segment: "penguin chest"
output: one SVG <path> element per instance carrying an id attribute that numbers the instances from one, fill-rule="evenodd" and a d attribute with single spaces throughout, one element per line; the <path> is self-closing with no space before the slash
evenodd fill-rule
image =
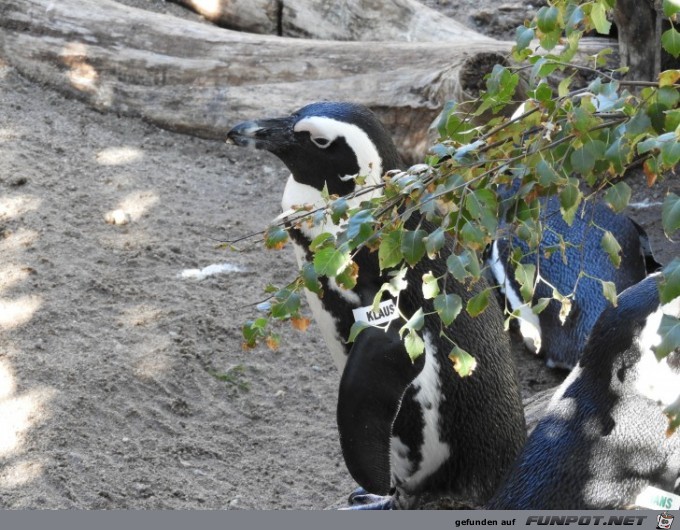
<path id="1" fill-rule="evenodd" d="M 430 334 L 425 333 L 423 338 L 425 343 L 425 364 L 422 371 L 411 384 L 406 394 L 399 414 L 419 414 L 422 419 L 420 432 L 394 432 L 391 442 L 391 452 L 392 476 L 394 484 L 408 492 L 418 491 L 428 478 L 435 474 L 449 461 L 451 454 L 451 445 L 442 438 L 441 429 L 442 418 L 440 412 L 442 402 L 446 399 L 442 391 L 442 368 L 437 357 L 436 345 Z"/>
<path id="2" fill-rule="evenodd" d="M 351 310 L 359 305 L 359 297 L 351 291 L 343 290 L 331 279 L 329 283 L 329 288 L 345 297 L 347 306 L 343 311 L 341 307 L 329 308 L 316 294 L 305 289 L 306 299 L 313 317 L 326 344 L 336 367 L 342 372 L 346 363 L 350 347 L 345 343 L 344 328 L 346 327 L 343 323 L 347 314 L 351 314 Z M 294 241 L 293 246 L 299 268 L 304 264 L 307 251 L 305 247 Z"/>

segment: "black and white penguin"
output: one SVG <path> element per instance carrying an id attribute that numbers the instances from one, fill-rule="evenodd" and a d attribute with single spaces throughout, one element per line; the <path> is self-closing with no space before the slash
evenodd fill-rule
<path id="1" fill-rule="evenodd" d="M 667 436 L 668 419 L 663 412 L 664 407 L 680 399 L 680 351 L 676 350 L 659 363 L 653 350 L 662 342 L 658 330 L 664 314 L 680 318 L 680 297 L 665 305 L 660 304 L 657 284 L 660 274 L 654 274 L 621 293 L 617 307 L 608 307 L 597 320 L 580 361 L 554 395 L 544 416 L 533 431 L 507 478 L 487 506 L 492 509 L 622 509 L 645 504 L 645 495 L 659 495 L 669 499 L 680 492 L 680 432 Z"/>
<path id="2" fill-rule="evenodd" d="M 604 203 L 588 201 L 580 206 L 571 227 L 564 221 L 560 209 L 560 202 L 556 196 L 540 200 L 542 235 L 538 250 L 531 252 L 526 242 L 517 237 L 496 240 L 491 247 L 487 261 L 494 280 L 500 286 L 509 310 L 518 312 L 517 324 L 525 344 L 529 350 L 544 357 L 547 365 L 552 368 L 570 369 L 575 366 L 582 353 L 591 330 L 600 314 L 610 303 L 604 296 L 601 281 L 613 282 L 618 293 L 635 284 L 660 267 L 653 257 L 646 234 L 642 228 L 625 215 L 615 213 Z M 561 304 L 556 300 L 550 301 L 543 311 L 537 314 L 523 301 L 513 267 L 510 262 L 510 254 L 516 247 L 522 250 L 521 264 L 534 264 L 539 275 L 531 304 L 536 304 L 542 298 L 552 298 L 554 288 L 563 296 L 575 293 L 571 301 L 571 309 L 565 318 L 561 316 Z M 600 243 L 607 230 L 613 235 L 621 247 L 621 262 L 617 268 L 612 262 Z"/>
<path id="3" fill-rule="evenodd" d="M 444 491 L 479 504 L 488 499 L 525 441 L 525 425 L 519 390 L 500 307 L 491 304 L 483 314 L 473 319 L 463 310 L 447 333 L 478 361 L 474 374 L 463 379 L 455 373 L 448 357 L 452 345 L 440 337 L 440 322 L 427 315 L 422 331 L 426 352 L 412 363 L 397 332 L 404 322 L 399 315 L 409 318 L 422 306 L 426 313 L 433 311 L 431 300 L 423 299 L 421 277 L 430 270 L 436 277 L 446 273 L 446 257 L 452 248 L 442 249 L 443 259 L 424 260 L 405 274 L 408 285 L 396 301 L 384 297 L 388 313 L 398 318 L 385 321 L 385 329 L 371 327 L 361 332 L 353 344 L 346 343 L 352 324 L 373 305 L 374 296 L 389 279 L 388 271 L 380 271 L 376 253 L 364 248 L 353 257 L 359 268 L 358 284 L 351 291 L 340 287 L 335 281 L 323 279 L 323 298 L 307 292 L 310 308 L 341 373 L 337 417 L 342 451 L 348 470 L 362 488 L 350 496 L 350 507 L 358 509 L 414 508 L 421 493 Z M 267 150 L 281 159 L 291 172 L 282 199 L 284 214 L 296 205 L 322 204 L 322 190 L 343 196 L 360 188 L 379 184 L 385 171 L 403 167 L 392 140 L 375 115 L 365 107 L 353 104 L 324 102 L 309 105 L 286 117 L 245 122 L 235 126 L 227 135 L 231 143 Z M 319 225 L 288 226 L 299 263 L 311 260 L 310 241 L 321 231 L 337 232 L 341 229 L 328 218 Z M 486 287 L 484 280 L 465 286 L 448 278 L 445 291 L 458 294 L 465 302 Z M 412 215 L 406 229 L 429 228 L 424 220 Z M 366 183 L 358 185 L 352 176 L 363 175 Z M 351 200 L 355 205 L 367 195 Z"/>

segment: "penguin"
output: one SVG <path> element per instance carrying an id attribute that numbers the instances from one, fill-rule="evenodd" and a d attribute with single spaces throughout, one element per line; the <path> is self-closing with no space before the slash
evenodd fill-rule
<path id="1" fill-rule="evenodd" d="M 591 330 L 600 314 L 610 303 L 604 295 L 601 281 L 612 282 L 618 293 L 637 283 L 661 267 L 654 259 L 645 230 L 625 215 L 616 213 L 603 203 L 590 201 L 581 204 L 571 225 L 566 223 L 561 215 L 559 197 L 540 199 L 542 236 L 537 250 L 530 251 L 526 242 L 515 236 L 496 239 L 487 252 L 487 262 L 494 282 L 499 286 L 504 303 L 509 310 L 518 314 L 516 325 L 528 350 L 543 357 L 548 367 L 569 370 L 575 366 L 582 353 Z M 535 266 L 538 279 L 531 304 L 526 304 L 520 294 L 520 289 L 510 257 L 514 249 L 520 248 L 522 255 L 520 263 Z M 561 314 L 562 304 L 554 299 L 538 314 L 533 312 L 531 305 L 536 305 L 540 299 L 553 297 L 553 289 L 563 296 L 572 294 L 570 311 L 565 315 Z M 615 267 L 600 242 L 607 231 L 614 236 L 621 248 L 619 265 Z"/>
<path id="2" fill-rule="evenodd" d="M 487 505 L 488 509 L 537 510 L 623 509 L 645 504 L 639 498 L 659 490 L 672 494 L 680 493 L 680 432 L 668 435 L 668 418 L 663 412 L 664 407 L 680 400 L 680 349 L 676 350 L 659 362 L 655 356 L 655 349 L 661 342 L 659 326 L 664 315 L 680 318 L 680 297 L 666 304 L 660 304 L 658 285 L 661 274 L 655 273 L 623 291 L 618 298 L 618 305 L 607 307 L 598 318 L 579 362 L 553 396 L 545 414 L 529 437 L 523 450 L 501 486 Z"/>
<path id="3" fill-rule="evenodd" d="M 516 372 L 510 353 L 508 336 L 503 332 L 503 316 L 500 306 L 492 304 L 480 315 L 472 319 L 464 310 L 446 331 L 458 346 L 477 358 L 475 373 L 463 379 L 454 371 L 450 358 L 451 344 L 442 337 L 440 320 L 428 315 L 421 330 L 425 353 L 412 362 L 397 331 L 422 306 L 426 315 L 434 310 L 432 301 L 423 299 L 421 277 L 430 270 L 436 277 L 447 273 L 446 257 L 453 249 L 450 240 L 439 258 L 425 259 L 405 272 L 406 287 L 397 300 L 384 296 L 384 326 L 364 329 L 352 344 L 347 342 L 351 326 L 362 312 L 370 311 L 375 296 L 395 271 L 380 271 L 376 252 L 363 247 L 353 258 L 359 267 L 356 287 L 348 290 L 323 277 L 323 297 L 307 292 L 309 306 L 341 374 L 336 408 L 341 450 L 348 470 L 360 487 L 349 498 L 349 509 L 408 509 L 417 507 L 424 493 L 445 493 L 480 504 L 489 499 L 525 441 L 525 423 Z M 243 122 L 229 130 L 227 142 L 269 151 L 281 160 L 290 172 L 281 203 L 285 214 L 301 204 L 322 204 L 322 190 L 341 196 L 362 191 L 361 197 L 349 198 L 350 207 L 380 193 L 379 185 L 385 172 L 403 167 L 391 138 L 376 116 L 366 107 L 346 102 L 323 102 L 310 104 L 286 117 Z M 342 229 L 329 218 L 316 225 L 290 223 L 287 227 L 299 264 L 311 261 L 310 243 L 319 232 L 336 233 Z M 486 280 L 461 284 L 448 277 L 444 292 L 458 294 L 464 303 L 487 287 Z M 435 229 L 416 214 L 407 219 L 406 229 Z M 353 177 L 358 175 L 365 177 L 360 185 Z"/>

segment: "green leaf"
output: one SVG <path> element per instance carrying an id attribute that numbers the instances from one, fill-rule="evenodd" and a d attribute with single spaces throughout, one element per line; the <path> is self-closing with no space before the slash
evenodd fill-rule
<path id="1" fill-rule="evenodd" d="M 665 16 L 669 18 L 680 11 L 680 1 L 676 0 L 663 0 L 663 11 Z"/>
<path id="2" fill-rule="evenodd" d="M 680 320 L 677 318 L 670 315 L 663 314 L 659 328 L 659 334 L 662 338 L 661 343 L 654 348 L 655 355 L 659 361 L 678 348 L 680 348 Z"/>
<path id="3" fill-rule="evenodd" d="M 621 261 L 621 247 L 620 245 L 614 236 L 610 231 L 606 231 L 601 240 L 601 246 L 609 256 L 611 263 L 617 268 L 619 268 Z"/>
<path id="4" fill-rule="evenodd" d="M 446 135 L 451 139 L 464 144 L 468 143 L 476 134 L 474 125 L 469 122 L 462 119 L 456 114 L 452 113 L 447 119 L 446 128 Z"/>
<path id="5" fill-rule="evenodd" d="M 579 206 L 582 199 L 582 194 L 576 183 L 571 183 L 564 188 L 559 197 L 560 201 L 562 215 L 564 220 L 570 226 L 572 225 Z"/>
<path id="6" fill-rule="evenodd" d="M 440 291 L 438 283 L 438 280 L 431 271 L 423 275 L 422 280 L 422 287 L 423 295 L 425 299 L 433 299 L 438 295 Z"/>
<path id="7" fill-rule="evenodd" d="M 661 148 L 661 159 L 663 163 L 670 167 L 675 166 L 680 160 L 680 144 L 677 140 L 673 140 L 664 143 Z"/>
<path id="8" fill-rule="evenodd" d="M 573 32 L 577 30 L 585 18 L 585 14 L 580 6 L 573 6 L 573 10 L 571 12 L 568 16 L 568 20 L 565 26 L 566 32 L 568 35 Z"/>
<path id="9" fill-rule="evenodd" d="M 546 83 L 540 83 L 536 88 L 534 92 L 534 96 L 536 100 L 543 103 L 547 102 L 553 98 L 553 91 L 551 87 Z"/>
<path id="10" fill-rule="evenodd" d="M 516 265 L 515 274 L 515 278 L 520 286 L 520 294 L 525 302 L 530 302 L 534 293 L 534 286 L 536 271 L 536 266 L 532 264 L 524 264 L 520 263 Z"/>
<path id="11" fill-rule="evenodd" d="M 435 259 L 440 251 L 444 246 L 446 242 L 446 235 L 444 230 L 440 227 L 438 227 L 424 239 L 427 254 L 430 259 Z"/>
<path id="12" fill-rule="evenodd" d="M 555 171 L 553 167 L 544 160 L 541 160 L 536 167 L 537 172 L 539 176 L 539 184 L 544 187 L 548 187 L 552 185 L 556 185 L 561 184 L 565 182 L 565 178 L 561 176 Z"/>
<path id="13" fill-rule="evenodd" d="M 331 203 L 330 207 L 331 211 L 331 219 L 334 224 L 339 224 L 340 221 L 345 218 L 349 209 L 349 205 L 346 199 L 341 197 Z"/>
<path id="14" fill-rule="evenodd" d="M 557 29 L 559 11 L 555 6 L 546 7 L 548 6 L 540 8 L 536 15 L 537 27 L 544 33 L 549 33 Z"/>
<path id="15" fill-rule="evenodd" d="M 272 303 L 271 312 L 272 317 L 279 319 L 285 319 L 298 313 L 300 306 L 300 298 L 299 294 L 288 289 L 282 289 L 275 295 L 275 299 L 278 302 Z"/>
<path id="16" fill-rule="evenodd" d="M 601 3 L 593 4 L 591 11 L 590 16 L 594 26 L 598 33 L 608 35 L 611 28 L 611 23 L 607 19 L 605 7 Z"/>
<path id="17" fill-rule="evenodd" d="M 316 252 L 320 249 L 326 247 L 335 247 L 335 237 L 331 233 L 327 232 L 323 232 L 317 236 L 311 241 L 310 245 L 310 249 L 312 252 Z"/>
<path id="18" fill-rule="evenodd" d="M 546 50 L 551 50 L 559 44 L 562 36 L 562 32 L 560 28 L 558 28 L 553 31 L 542 35 L 539 41 L 542 47 Z M 540 78 L 550 75 L 554 71 L 559 68 L 559 64 L 555 62 L 551 62 L 538 70 Z"/>
<path id="19" fill-rule="evenodd" d="M 665 113 L 665 130 L 676 130 L 680 125 L 680 109 L 674 109 Z"/>
<path id="20" fill-rule="evenodd" d="M 544 57 L 541 57 L 534 65 L 531 71 L 530 78 L 531 76 L 532 84 L 537 79 L 546 77 L 553 73 L 559 66 L 559 64 Z M 547 49 L 543 38 L 540 45 Z"/>
<path id="21" fill-rule="evenodd" d="M 462 282 L 463 281 L 471 276 L 475 277 L 479 277 L 480 271 L 479 263 L 474 255 L 469 251 L 465 251 L 459 255 L 451 254 L 447 259 L 447 267 L 449 271 L 455 279 Z"/>
<path id="22" fill-rule="evenodd" d="M 590 129 L 592 124 L 594 120 L 592 114 L 586 110 L 578 106 L 573 112 L 572 121 L 575 129 L 580 132 L 586 132 Z"/>
<path id="23" fill-rule="evenodd" d="M 467 312 L 470 316 L 475 317 L 482 313 L 487 307 L 489 302 L 489 295 L 490 289 L 485 289 L 468 300 L 466 307 Z"/>
<path id="24" fill-rule="evenodd" d="M 423 341 L 416 331 L 410 330 L 404 341 L 405 347 L 410 358 L 414 362 L 424 351 L 425 346 Z"/>
<path id="25" fill-rule="evenodd" d="M 632 118 L 628 123 L 626 129 L 627 134 L 634 137 L 642 134 L 646 132 L 650 129 L 652 125 L 651 120 L 647 114 L 639 110 Z"/>
<path id="26" fill-rule="evenodd" d="M 288 239 L 288 232 L 282 227 L 277 225 L 275 226 L 270 226 L 266 231 L 264 236 L 265 240 L 265 244 L 266 248 L 271 249 L 281 249 L 285 244 Z"/>
<path id="27" fill-rule="evenodd" d="M 675 87 L 668 86 L 659 88 L 656 95 L 658 103 L 666 110 L 674 108 L 677 104 L 680 99 L 680 94 Z"/>
<path id="28" fill-rule="evenodd" d="M 618 183 L 610 187 L 607 191 L 604 198 L 605 202 L 617 213 L 621 212 L 628 206 L 632 193 L 630 186 L 624 182 L 618 182 Z"/>
<path id="29" fill-rule="evenodd" d="M 552 298 L 546 298 L 540 298 L 532 307 L 532 312 L 535 314 L 540 314 L 548 305 L 552 300 Z"/>
<path id="30" fill-rule="evenodd" d="M 665 234 L 670 236 L 680 228 L 680 197 L 673 193 L 668 193 L 664 200 L 662 212 L 662 222 Z"/>
<path id="31" fill-rule="evenodd" d="M 427 235 L 427 232 L 421 229 L 413 231 L 404 230 L 401 240 L 401 251 L 406 262 L 411 266 L 416 265 L 425 254 L 426 250 L 424 239 Z"/>
<path id="32" fill-rule="evenodd" d="M 533 28 L 528 28 L 524 26 L 521 26 L 516 29 L 515 35 L 516 47 L 516 51 L 521 51 L 529 46 L 534 37 L 534 32 Z"/>
<path id="33" fill-rule="evenodd" d="M 620 174 L 624 171 L 625 167 L 628 162 L 628 158 L 631 150 L 629 144 L 621 138 L 617 138 L 606 151 L 605 154 L 606 159 L 612 163 L 616 172 Z"/>
<path id="34" fill-rule="evenodd" d="M 672 27 L 666 31 L 662 34 L 661 41 L 663 48 L 671 55 L 676 59 L 680 54 L 680 33 L 674 28 Z"/>
<path id="35" fill-rule="evenodd" d="M 360 332 L 369 327 L 373 327 L 368 322 L 362 321 L 355 321 L 352 325 L 350 331 L 349 336 L 347 340 L 348 343 L 351 343 L 355 341 Z"/>
<path id="36" fill-rule="evenodd" d="M 660 293 L 660 300 L 662 304 L 667 304 L 680 295 L 680 258 L 676 257 L 668 264 L 663 268 L 663 278 L 659 285 Z"/>
<path id="37" fill-rule="evenodd" d="M 574 170 L 585 176 L 591 173 L 595 165 L 595 158 L 589 149 L 584 146 L 573 151 L 570 158 L 571 163 Z"/>
<path id="38" fill-rule="evenodd" d="M 485 234 L 477 224 L 473 222 L 466 222 L 461 229 L 459 233 L 460 239 L 466 243 L 471 248 L 479 250 L 486 246 Z"/>
<path id="39" fill-rule="evenodd" d="M 381 241 L 378 254 L 379 264 L 381 270 L 394 267 L 401 263 L 403 257 L 401 249 L 401 243 L 403 231 L 400 229 L 394 230 L 396 231 L 391 232 Z"/>
<path id="40" fill-rule="evenodd" d="M 471 375 L 477 366 L 476 359 L 467 352 L 456 345 L 449 354 L 449 358 L 453 363 L 454 370 L 462 377 L 465 377 Z"/>
<path id="41" fill-rule="evenodd" d="M 425 320 L 424 310 L 420 307 L 402 327 L 399 332 L 400 336 L 403 336 L 404 333 L 408 331 L 410 333 L 414 331 L 419 331 L 424 326 Z"/>
<path id="42" fill-rule="evenodd" d="M 347 225 L 347 236 L 350 240 L 354 240 L 354 244 L 360 244 L 370 237 L 373 233 L 372 227 L 375 220 L 371 211 L 369 210 L 361 210 L 351 216 Z"/>
<path id="43" fill-rule="evenodd" d="M 462 309 L 463 303 L 461 297 L 454 293 L 449 294 L 439 294 L 434 300 L 434 307 L 443 323 L 447 326 L 451 325 Z"/>
<path id="44" fill-rule="evenodd" d="M 467 195 L 465 203 L 467 209 L 473 218 L 479 220 L 489 233 L 495 233 L 497 226 L 497 199 L 495 193 L 488 189 L 477 189 Z M 483 244 L 483 233 L 480 240 L 475 237 L 474 240 Z"/>
<path id="45" fill-rule="evenodd" d="M 349 261 L 348 265 L 343 268 L 335 277 L 337 284 L 341 287 L 345 289 L 350 290 L 354 288 L 357 284 L 359 268 L 357 264 L 353 261 Z"/>
<path id="46" fill-rule="evenodd" d="M 604 297 L 614 306 L 616 307 L 618 302 L 616 287 L 614 283 L 609 281 L 601 281 L 602 289 Z"/>
<path id="47" fill-rule="evenodd" d="M 244 346 L 248 348 L 252 348 L 256 346 L 258 340 L 266 336 L 266 327 L 269 321 L 265 318 L 259 318 L 254 321 L 247 321 L 242 328 L 242 334 L 244 338 Z"/>
<path id="48" fill-rule="evenodd" d="M 326 247 L 315 253 L 313 260 L 315 270 L 319 276 L 335 277 L 339 273 L 347 266 L 350 260 L 349 252 L 343 248 Z"/>
<path id="49" fill-rule="evenodd" d="M 568 95 L 570 85 L 573 80 L 574 74 L 566 77 L 559 83 L 558 88 L 558 95 L 561 99 Z"/>
<path id="50" fill-rule="evenodd" d="M 301 275 L 305 288 L 314 293 L 318 294 L 322 294 L 322 285 L 318 278 L 316 271 L 312 263 L 306 262 L 301 268 Z"/>

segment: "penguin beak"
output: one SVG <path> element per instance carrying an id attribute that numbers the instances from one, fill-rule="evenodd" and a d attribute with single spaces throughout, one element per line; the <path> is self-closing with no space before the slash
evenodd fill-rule
<path id="1" fill-rule="evenodd" d="M 292 144 L 295 140 L 293 130 L 294 117 L 286 117 L 242 122 L 233 127 L 228 133 L 226 143 L 244 147 L 248 147 L 266 150 L 275 153 L 279 150 Z"/>

